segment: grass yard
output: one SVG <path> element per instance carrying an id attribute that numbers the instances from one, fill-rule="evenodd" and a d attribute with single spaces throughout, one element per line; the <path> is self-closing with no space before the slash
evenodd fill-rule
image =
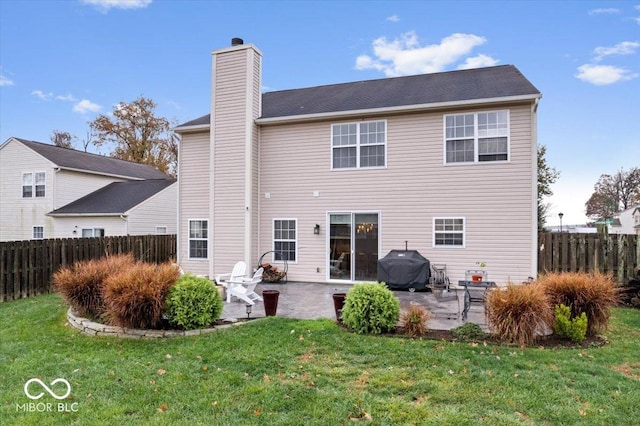
<path id="1" fill-rule="evenodd" d="M 640 310 L 615 309 L 607 336 L 611 343 L 602 347 L 587 349 L 518 348 L 492 345 L 356 335 L 343 330 L 330 320 L 310 321 L 270 318 L 200 336 L 155 340 L 130 340 L 82 335 L 66 324 L 66 305 L 54 294 L 0 304 L 0 423 L 6 425 L 112 425 L 116 424 L 151 425 L 341 425 L 359 421 L 373 424 L 504 425 L 639 424 L 640 411 Z M 43 398 L 32 401 L 24 394 L 24 385 L 30 378 L 39 378 L 48 385 L 58 377 L 70 381 L 71 396 L 59 402 L 35 383 L 29 388 L 32 395 L 45 391 Z M 59 396 L 67 389 L 60 383 L 50 386 Z M 28 411 L 29 402 L 45 411 Z"/>

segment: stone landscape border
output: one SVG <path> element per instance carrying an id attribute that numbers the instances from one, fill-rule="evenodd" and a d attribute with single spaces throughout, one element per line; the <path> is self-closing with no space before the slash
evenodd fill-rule
<path id="1" fill-rule="evenodd" d="M 224 324 L 209 328 L 190 330 L 168 330 L 146 329 L 131 329 L 124 327 L 111 326 L 95 322 L 85 318 L 75 315 L 70 308 L 67 313 L 67 319 L 70 325 L 87 335 L 110 336 L 128 338 L 165 338 L 191 336 L 206 334 L 222 329 L 245 323 L 232 319 L 227 319 Z"/>

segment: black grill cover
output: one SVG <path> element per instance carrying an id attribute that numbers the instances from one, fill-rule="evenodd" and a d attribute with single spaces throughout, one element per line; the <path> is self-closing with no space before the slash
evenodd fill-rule
<path id="1" fill-rule="evenodd" d="M 429 280 L 430 274 L 430 264 L 429 260 L 425 258 L 416 250 L 392 250 L 383 258 L 378 260 L 378 265 L 377 280 L 380 282 L 385 282 L 390 289 L 407 289 L 424 290 Z"/>

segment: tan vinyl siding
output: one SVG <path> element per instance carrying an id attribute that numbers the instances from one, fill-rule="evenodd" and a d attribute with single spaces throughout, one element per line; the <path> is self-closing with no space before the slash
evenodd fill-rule
<path id="1" fill-rule="evenodd" d="M 493 107 L 485 110 L 510 109 L 510 161 L 472 164 L 444 164 L 443 115 L 450 113 L 483 111 L 478 108 L 381 117 L 387 122 L 387 164 L 385 169 L 331 170 L 331 125 L 338 121 L 261 127 L 260 224 L 260 252 L 272 249 L 272 218 L 296 218 L 298 222 L 298 263 L 288 267 L 290 280 L 322 281 L 326 279 L 327 212 L 339 211 L 380 212 L 380 257 L 392 249 L 404 248 L 406 240 L 410 248 L 418 250 L 433 263 L 446 263 L 452 280 L 463 279 L 465 269 L 473 269 L 477 260 L 486 261 L 489 278 L 503 284 L 509 279 L 518 282 L 530 275 L 532 270 L 532 237 L 535 215 L 534 182 L 535 166 L 530 104 Z M 432 226 L 434 217 L 464 217 L 466 221 L 466 248 L 433 248 Z M 321 223 L 321 235 L 313 235 L 313 225 Z M 319 191 L 319 197 L 313 198 L 313 191 Z M 264 198 L 267 191 L 272 198 Z"/>
<path id="2" fill-rule="evenodd" d="M 82 228 L 102 228 L 105 232 L 105 236 L 114 236 L 127 235 L 127 222 L 118 216 L 93 216 L 91 217 L 58 217 L 54 218 L 55 222 L 56 232 L 55 238 L 78 238 L 82 237 Z M 74 229 L 77 232 L 73 233 Z"/>
<path id="3" fill-rule="evenodd" d="M 128 213 L 128 227 L 127 232 L 131 235 L 143 235 L 156 233 L 156 226 L 162 226 L 166 228 L 168 234 L 175 234 L 177 230 L 176 228 L 177 184 L 176 183 L 166 188 L 132 209 Z"/>
<path id="4" fill-rule="evenodd" d="M 207 219 L 209 215 L 209 180 L 210 176 L 209 155 L 209 131 L 200 133 L 190 133 L 182 135 L 180 146 L 179 159 L 178 191 L 179 195 L 179 222 L 178 261 L 185 271 L 200 275 L 209 275 L 208 259 L 189 259 L 188 224 L 189 219 Z M 211 247 L 214 236 L 210 231 L 209 236 L 209 257 L 212 257 Z"/>
<path id="5" fill-rule="evenodd" d="M 55 184 L 55 196 L 54 209 L 62 207 L 78 199 L 110 184 L 114 182 L 121 182 L 125 180 L 106 176 L 96 175 L 66 170 L 62 169 L 56 173 Z"/>

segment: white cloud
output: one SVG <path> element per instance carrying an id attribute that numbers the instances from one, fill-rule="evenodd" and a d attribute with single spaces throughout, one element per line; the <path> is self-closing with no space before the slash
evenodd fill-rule
<path id="1" fill-rule="evenodd" d="M 593 9 L 588 11 L 589 16 L 590 15 L 609 14 L 616 14 L 620 13 L 620 10 L 616 8 L 596 8 L 598 9 Z"/>
<path id="2" fill-rule="evenodd" d="M 54 95 L 51 92 L 47 93 L 42 92 L 44 91 L 39 90 L 34 90 L 30 93 L 33 95 L 41 99 L 42 100 L 48 100 L 52 99 Z"/>
<path id="3" fill-rule="evenodd" d="M 112 8 L 119 9 L 133 9 L 146 8 L 150 3 L 151 5 L 152 0 L 81 0 L 82 3 L 95 6 L 100 10 L 106 13 Z"/>
<path id="4" fill-rule="evenodd" d="M 640 42 L 625 41 L 615 45 L 611 47 L 596 47 L 594 50 L 594 54 L 596 55 L 595 60 L 598 61 L 602 60 L 604 57 L 612 55 L 628 55 L 635 54 L 637 49 L 640 48 Z"/>
<path id="5" fill-rule="evenodd" d="M 0 87 L 5 86 L 10 86 L 14 85 L 14 82 L 12 80 L 1 74 L 0 75 Z"/>
<path id="6" fill-rule="evenodd" d="M 606 65 L 598 65 L 586 64 L 577 68 L 578 72 L 575 77 L 585 82 L 596 85 L 607 85 L 615 83 L 619 81 L 630 80 L 638 77 L 638 74 L 632 73 L 628 70 L 618 67 Z"/>
<path id="7" fill-rule="evenodd" d="M 55 99 L 63 101 L 65 101 L 74 102 L 78 100 L 72 95 L 70 94 L 66 95 L 57 95 L 55 98 Z"/>
<path id="8" fill-rule="evenodd" d="M 392 22 L 396 23 L 400 21 L 400 17 L 399 19 L 398 15 L 392 15 L 388 17 L 387 16 L 386 20 Z"/>
<path id="9" fill-rule="evenodd" d="M 478 56 L 472 57 L 467 58 L 464 63 L 459 65 L 457 69 L 469 69 L 487 67 L 491 66 L 495 66 L 499 61 L 489 56 L 483 54 L 479 54 Z"/>
<path id="10" fill-rule="evenodd" d="M 73 106 L 73 111 L 81 114 L 85 114 L 89 112 L 98 112 L 100 111 L 102 107 L 101 106 L 90 101 L 85 99 L 83 99 Z"/>
<path id="11" fill-rule="evenodd" d="M 387 40 L 386 37 L 381 37 L 373 41 L 372 45 L 374 54 L 374 58 L 368 55 L 361 55 L 356 60 L 355 68 L 359 70 L 374 69 L 381 71 L 388 77 L 425 73 L 431 73 L 445 70 L 448 66 L 454 64 L 469 54 L 476 47 L 486 43 L 486 38 L 472 34 L 455 33 L 442 39 L 439 44 L 434 44 L 422 46 L 415 32 L 410 31 L 391 41 Z M 482 60 L 475 59 L 476 63 L 487 63 L 495 60 L 484 54 Z"/>

